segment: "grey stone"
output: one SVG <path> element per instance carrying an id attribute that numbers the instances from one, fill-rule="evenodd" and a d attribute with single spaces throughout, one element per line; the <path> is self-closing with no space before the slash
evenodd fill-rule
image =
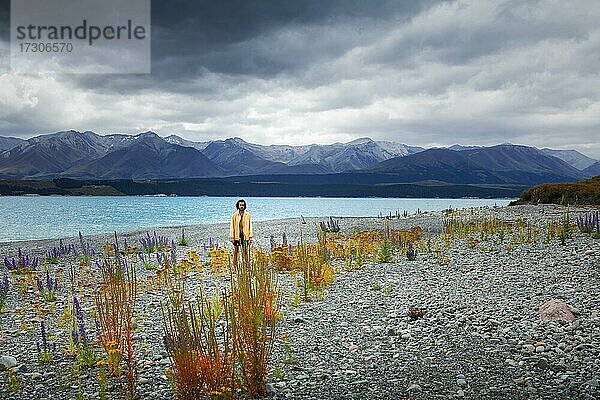
<path id="1" fill-rule="evenodd" d="M 544 369 L 548 369 L 550 368 L 550 364 L 547 362 L 549 361 L 544 358 L 541 358 L 537 361 L 536 366 L 537 368 Z"/>
<path id="2" fill-rule="evenodd" d="M 533 353 L 536 349 L 533 345 L 529 344 L 525 344 L 527 345 L 523 345 L 523 350 L 530 353 Z"/>
<path id="3" fill-rule="evenodd" d="M 408 387 L 407 391 L 412 392 L 420 392 L 421 390 L 421 386 L 418 384 L 413 383 Z"/>
<path id="4" fill-rule="evenodd" d="M 37 380 L 42 378 L 42 374 L 38 372 L 33 372 L 29 373 L 26 373 L 23 375 L 29 378 Z"/>
<path id="5" fill-rule="evenodd" d="M 10 356 L 5 355 L 0 357 L 0 365 L 5 368 L 2 369 L 8 369 L 16 367 L 18 364 L 16 357 Z"/>

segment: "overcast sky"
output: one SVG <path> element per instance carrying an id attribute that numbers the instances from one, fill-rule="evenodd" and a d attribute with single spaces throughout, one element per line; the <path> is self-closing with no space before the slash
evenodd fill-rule
<path id="1" fill-rule="evenodd" d="M 15 74 L 10 71 L 9 1 L 0 0 L 0 135 L 24 137 L 70 129 L 102 133 L 136 133 L 151 130 L 163 136 L 174 134 L 196 142 L 238 136 L 250 142 L 265 144 L 297 144 L 345 142 L 362 136 L 428 147 L 456 144 L 489 145 L 506 142 L 564 149 L 575 149 L 600 160 L 600 0 L 557 1 L 365 1 L 361 0 L 267 1 L 152 1 L 152 73 L 148 75 L 107 75 Z"/>

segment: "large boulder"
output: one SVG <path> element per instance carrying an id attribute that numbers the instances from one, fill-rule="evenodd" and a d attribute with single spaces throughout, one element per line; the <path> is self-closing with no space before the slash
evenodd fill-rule
<path id="1" fill-rule="evenodd" d="M 562 300 L 558 299 L 553 299 L 548 301 L 539 307 L 539 314 L 541 320 L 552 321 L 560 320 L 565 321 L 572 321 L 576 319 L 576 318 L 572 311 L 572 307 Z"/>

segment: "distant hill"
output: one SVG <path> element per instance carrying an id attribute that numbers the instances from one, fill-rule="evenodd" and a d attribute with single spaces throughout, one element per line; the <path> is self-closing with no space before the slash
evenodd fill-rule
<path id="1" fill-rule="evenodd" d="M 600 175 L 580 182 L 570 183 L 552 183 L 539 185 L 525 191 L 517 201 L 511 203 L 511 205 L 524 204 L 536 204 L 540 203 L 553 204 L 588 205 L 600 205 Z"/>
<path id="2" fill-rule="evenodd" d="M 196 148 L 196 149 L 201 151 L 205 149 L 211 142 L 195 142 L 184 139 L 176 135 L 171 135 L 166 137 L 163 139 L 169 143 L 174 144 L 175 144 L 186 147 L 191 147 Z"/>
<path id="3" fill-rule="evenodd" d="M 108 149 L 108 141 L 105 137 L 89 132 L 64 131 L 35 137 L 23 142 L 17 146 L 2 153 L 0 159 L 0 176 L 15 178 L 32 178 L 58 175 L 70 167 L 79 160 L 97 158 L 107 153 Z"/>
<path id="4" fill-rule="evenodd" d="M 12 148 L 24 142 L 25 140 L 23 139 L 11 137 L 6 137 L 0 136 L 0 151 L 7 150 Z"/>
<path id="5" fill-rule="evenodd" d="M 564 161 L 579 170 L 584 170 L 592 165 L 598 161 L 591 158 L 575 150 L 557 150 L 546 148 L 544 148 L 539 150 L 544 154 L 556 157 Z"/>
<path id="6" fill-rule="evenodd" d="M 593 176 L 600 175 L 600 161 L 597 162 L 589 166 L 583 170 L 584 173 L 589 176 Z"/>
<path id="7" fill-rule="evenodd" d="M 533 184 L 545 182 L 572 181 L 584 178 L 584 174 L 556 157 L 546 156 L 537 149 L 531 147 L 511 145 L 500 145 L 489 147 L 456 151 L 445 149 L 431 149 L 409 156 L 390 159 L 370 168 L 369 171 L 396 175 L 399 181 L 412 182 L 432 179 L 454 183 L 487 183 L 491 184 L 510 183 Z"/>
<path id="8" fill-rule="evenodd" d="M 265 146 L 246 142 L 238 137 L 209 143 L 202 151 L 210 159 L 229 173 L 239 175 L 263 173 L 276 174 L 296 173 L 304 174 L 342 172 L 363 169 L 393 157 L 408 155 L 420 149 L 392 142 L 377 142 L 367 138 L 357 139 L 347 143 L 336 143 L 329 145 L 318 145 L 314 144 L 302 146 L 276 145 Z"/>
<path id="9" fill-rule="evenodd" d="M 232 138 L 224 140 L 210 142 L 203 151 L 202 153 L 229 175 L 245 175 L 255 173 L 264 170 L 276 169 L 280 167 L 284 168 L 287 164 L 266 160 L 244 146 L 241 139 L 237 138 Z"/>
<path id="10" fill-rule="evenodd" d="M 559 158 L 575 168 L 581 171 L 598 161 L 575 150 L 558 150 L 546 148 L 539 149 L 542 154 Z M 483 146 L 465 146 L 456 144 L 447 148 L 447 149 L 458 151 L 470 150 L 487 148 Z M 509 142 L 502 145 L 512 145 Z"/>
<path id="11" fill-rule="evenodd" d="M 177 178 L 188 178 L 218 176 L 223 174 L 223 170 L 215 165 L 199 151 L 193 148 L 170 144 L 154 133 L 150 132 L 135 136 L 136 140 L 131 141 L 125 146 L 96 159 L 77 163 L 59 175 L 66 177 L 75 178 L 118 179 L 154 179 Z"/>
<path id="12" fill-rule="evenodd" d="M 48 179 L 61 176 L 85 178 L 127 178 L 192 177 L 222 175 L 223 171 L 210 162 L 202 153 L 197 150 L 168 143 L 154 133 L 149 132 L 133 136 L 119 134 L 103 136 L 90 132 L 63 131 L 53 134 L 34 137 L 9 150 L 0 154 L 0 176 L 5 178 L 24 179 Z"/>

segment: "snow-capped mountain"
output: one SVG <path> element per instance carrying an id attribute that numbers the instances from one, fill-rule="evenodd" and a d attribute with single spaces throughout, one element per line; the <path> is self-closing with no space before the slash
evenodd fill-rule
<path id="1" fill-rule="evenodd" d="M 65 131 L 34 137 L 0 153 L 0 177 L 15 179 L 45 179 L 59 177 L 94 179 L 148 179 L 256 175 L 308 175 L 364 172 L 390 174 L 412 181 L 433 179 L 458 183 L 485 182 L 524 183 L 576 179 L 594 172 L 597 164 L 589 164 L 591 159 L 575 151 L 560 151 L 507 144 L 489 147 L 455 145 L 448 149 L 425 149 L 387 141 L 375 141 L 369 138 L 360 138 L 349 142 L 326 145 L 313 144 L 300 146 L 280 145 L 262 145 L 247 142 L 238 137 L 207 142 L 195 142 L 173 135 L 163 138 L 152 132 L 129 135 L 123 134 L 99 135 L 93 132 Z M 579 168 L 585 164 L 589 166 L 583 171 Z M 353 182 L 356 175 L 348 181 Z"/>

